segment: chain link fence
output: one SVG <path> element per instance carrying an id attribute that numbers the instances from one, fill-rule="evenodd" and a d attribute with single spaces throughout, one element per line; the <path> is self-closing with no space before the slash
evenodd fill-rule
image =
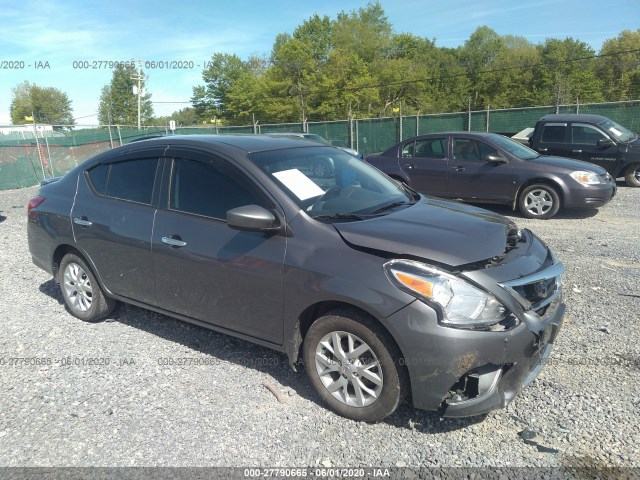
<path id="1" fill-rule="evenodd" d="M 476 111 L 380 118 L 358 119 L 354 118 L 338 121 L 232 126 L 210 125 L 178 128 L 173 132 L 166 126 L 147 126 L 139 130 L 133 126 L 110 125 L 106 126 L 54 126 L 36 125 L 0 127 L 0 190 L 20 188 L 35 185 L 43 179 L 61 175 L 99 153 L 149 135 L 239 134 L 299 132 L 305 131 L 323 136 L 335 145 L 352 147 L 366 155 L 383 151 L 403 139 L 432 132 L 455 131 L 485 131 L 512 135 L 528 127 L 532 127 L 541 116 L 551 113 L 586 113 L 606 116 L 635 132 L 640 131 L 640 100 L 623 102 L 584 104 Z"/>

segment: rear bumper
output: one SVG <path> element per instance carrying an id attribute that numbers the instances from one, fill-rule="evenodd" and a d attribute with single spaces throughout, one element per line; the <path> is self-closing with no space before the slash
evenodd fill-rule
<path id="1" fill-rule="evenodd" d="M 404 361 L 410 374 L 413 405 L 417 408 L 436 411 L 445 417 L 462 417 L 482 414 L 507 406 L 523 388 L 537 377 L 550 353 L 554 342 L 561 328 L 565 306 L 560 297 L 548 307 L 543 319 L 541 332 L 533 332 L 523 323 L 512 329 L 504 332 L 479 331 L 455 329 L 439 325 L 431 308 L 419 301 L 414 302 L 390 317 L 387 326 L 398 342 L 404 356 Z M 462 396 L 454 393 L 464 389 Z"/>

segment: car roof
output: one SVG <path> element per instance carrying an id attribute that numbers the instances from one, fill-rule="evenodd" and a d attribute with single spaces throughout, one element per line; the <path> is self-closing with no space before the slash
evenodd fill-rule
<path id="1" fill-rule="evenodd" d="M 599 124 L 609 119 L 605 116 L 590 114 L 549 114 L 542 117 L 539 121 L 547 121 L 566 122 L 570 122 L 581 121 L 589 123 Z"/>
<path id="2" fill-rule="evenodd" d="M 412 137 L 402 141 L 413 140 L 428 137 L 441 136 L 448 135 L 467 136 L 484 137 L 488 137 L 497 136 L 501 134 L 489 132 L 463 131 L 446 131 L 444 132 L 438 132 L 430 133 Z"/>
<path id="3" fill-rule="evenodd" d="M 318 142 L 312 142 L 303 137 L 291 136 L 277 136 L 254 134 L 235 134 L 215 135 L 174 135 L 137 140 L 134 144 L 142 146 L 162 146 L 166 145 L 185 146 L 199 146 L 208 147 L 218 145 L 226 145 L 238 148 L 248 153 L 253 152 L 275 150 L 289 148 L 319 146 Z"/>

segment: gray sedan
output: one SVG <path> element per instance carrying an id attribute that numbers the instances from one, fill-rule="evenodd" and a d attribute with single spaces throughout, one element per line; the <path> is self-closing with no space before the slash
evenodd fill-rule
<path id="1" fill-rule="evenodd" d="M 615 180 L 602 167 L 578 160 L 542 155 L 519 143 L 498 134 L 470 132 L 448 132 L 421 136 L 408 139 L 377 155 L 367 156 L 366 160 L 390 176 L 407 184 L 420 192 L 445 198 L 451 198 L 469 202 L 503 204 L 518 207 L 522 214 L 529 218 L 547 219 L 552 217 L 562 208 L 595 208 L 603 206 L 611 200 L 616 192 Z"/>
<path id="2" fill-rule="evenodd" d="M 57 279 L 69 312 L 83 321 L 96 321 L 109 316 L 119 301 L 133 304 L 286 353 L 294 370 L 303 365 L 319 397 L 335 412 L 355 420 L 374 421 L 387 417 L 408 394 L 414 406 L 449 416 L 477 415 L 505 406 L 541 371 L 561 326 L 565 309 L 561 289 L 562 262 L 530 230 L 520 230 L 505 217 L 471 206 L 422 196 L 342 150 L 295 138 L 259 136 L 174 136 L 131 143 L 96 156 L 57 180 L 43 185 L 28 205 L 28 242 L 33 261 Z M 332 165 L 332 171 L 319 178 L 312 167 L 322 160 Z"/>

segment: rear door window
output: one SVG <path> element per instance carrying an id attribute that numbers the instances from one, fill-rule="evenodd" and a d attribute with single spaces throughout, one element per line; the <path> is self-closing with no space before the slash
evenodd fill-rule
<path id="1" fill-rule="evenodd" d="M 567 125 L 565 124 L 555 124 L 549 123 L 544 126 L 541 138 L 541 141 L 545 143 L 565 143 L 565 136 Z"/>
<path id="2" fill-rule="evenodd" d="M 146 159 L 137 159 L 98 165 L 88 171 L 89 180 L 96 193 L 108 197 L 150 205 L 152 201 L 157 168 L 158 168 L 159 158 L 150 158 Z"/>
<path id="3" fill-rule="evenodd" d="M 156 172 L 159 159 L 143 159 L 112 163 L 111 167 L 106 190 L 106 196 L 114 198 L 146 204 L 151 204 Z"/>
<path id="4" fill-rule="evenodd" d="M 402 158 L 429 158 L 444 159 L 446 156 L 446 137 L 436 137 L 438 138 L 421 139 L 405 144 L 402 151 Z"/>

